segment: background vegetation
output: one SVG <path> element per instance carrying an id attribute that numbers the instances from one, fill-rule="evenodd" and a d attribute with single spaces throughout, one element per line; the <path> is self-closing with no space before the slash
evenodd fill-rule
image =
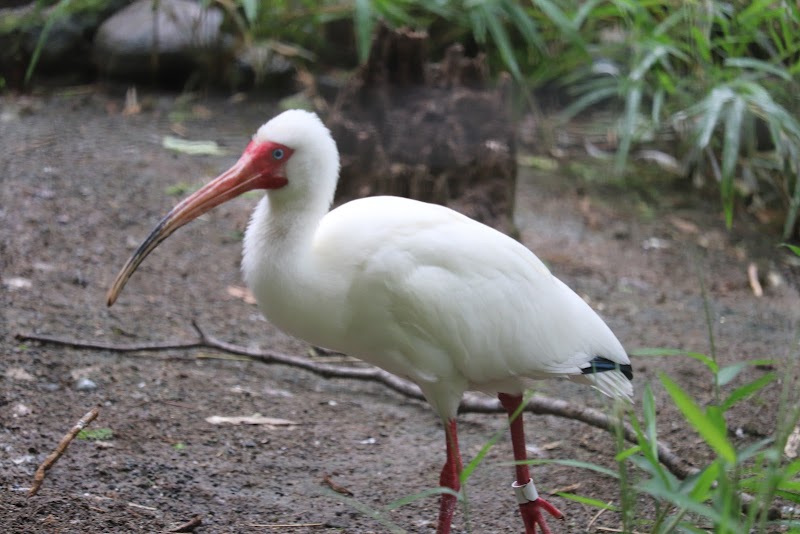
<path id="1" fill-rule="evenodd" d="M 684 176 L 718 189 L 728 227 L 738 200 L 757 210 L 764 207 L 780 212 L 783 239 L 797 236 L 800 205 L 800 133 L 798 87 L 800 68 L 800 4 L 789 0 L 726 1 L 626 0 L 429 0 L 275 0 L 202 0 L 204 4 L 222 7 L 228 16 L 229 25 L 247 47 L 267 43 L 292 44 L 297 59 L 324 67 L 332 53 L 347 57 L 347 43 L 330 44 L 330 26 L 337 23 L 352 32 L 352 60 L 365 61 L 373 31 L 378 22 L 427 30 L 432 37 L 431 59 L 436 59 L 450 42 L 463 42 L 469 52 L 486 52 L 495 71 L 509 70 L 526 97 L 546 87 L 568 95 L 561 118 L 566 122 L 579 114 L 601 109 L 616 113 L 617 146 L 613 171 L 624 177 L 633 148 L 648 145 L 676 159 Z M 25 75 L 28 81 L 53 21 L 70 13 L 103 9 L 103 0 L 37 0 L 37 8 L 18 20 L 7 19 L 0 28 L 5 33 L 44 20 L 39 43 Z M 536 99 L 522 98 L 530 104 Z"/>
<path id="2" fill-rule="evenodd" d="M 324 26 L 334 20 L 352 21 L 358 58 L 365 60 L 372 32 L 379 19 L 389 24 L 428 30 L 433 40 L 432 59 L 450 42 L 463 41 L 469 50 L 486 52 L 496 70 L 508 70 L 527 94 L 546 87 L 564 89 L 569 96 L 562 117 L 567 121 L 580 113 L 602 108 L 616 112 L 618 144 L 613 168 L 619 176 L 625 172 L 633 146 L 650 144 L 678 159 L 683 173 L 697 182 L 704 180 L 720 191 L 726 223 L 731 226 L 737 198 L 753 205 L 776 207 L 782 214 L 782 237 L 796 236 L 800 203 L 799 164 L 800 132 L 797 76 L 800 72 L 800 8 L 796 2 L 765 0 L 746 2 L 652 0 L 524 1 L 514 0 L 369 0 L 312 2 L 308 0 L 285 0 L 266 4 L 253 0 L 215 0 L 239 16 L 238 28 L 249 38 L 279 39 L 316 51 L 324 49 Z"/>

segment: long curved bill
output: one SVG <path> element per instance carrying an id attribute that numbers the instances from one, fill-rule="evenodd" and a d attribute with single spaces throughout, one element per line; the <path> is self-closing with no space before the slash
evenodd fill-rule
<path id="1" fill-rule="evenodd" d="M 249 190 L 260 188 L 266 189 L 279 187 L 285 183 L 285 179 L 268 174 L 253 164 L 252 151 L 248 150 L 233 167 L 178 204 L 160 221 L 125 264 L 117 276 L 107 294 L 107 306 L 113 305 L 130 277 L 147 256 L 163 241 L 179 228 L 215 207 Z"/>

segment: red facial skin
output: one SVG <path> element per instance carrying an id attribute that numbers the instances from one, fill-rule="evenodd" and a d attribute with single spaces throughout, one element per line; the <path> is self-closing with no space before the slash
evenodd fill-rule
<path id="1" fill-rule="evenodd" d="M 229 169 L 177 205 L 163 218 L 129 259 L 116 278 L 107 295 L 107 302 L 110 307 L 116 300 L 127 281 L 148 254 L 177 229 L 217 206 L 248 191 L 258 189 L 279 189 L 289 183 L 285 173 L 286 164 L 293 154 L 294 150 L 279 143 L 251 141 L 246 148 L 239 160 Z"/>

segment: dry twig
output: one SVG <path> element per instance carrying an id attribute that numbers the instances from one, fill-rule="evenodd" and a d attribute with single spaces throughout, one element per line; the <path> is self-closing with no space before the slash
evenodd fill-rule
<path id="1" fill-rule="evenodd" d="M 44 461 L 36 470 L 33 483 L 28 493 L 28 498 L 37 494 L 44 480 L 46 473 L 64 453 L 77 434 L 99 416 L 99 408 L 95 407 L 83 416 L 67 434 L 62 439 L 56 448 Z"/>
<path id="2" fill-rule="evenodd" d="M 256 350 L 226 342 L 206 334 L 197 324 L 193 323 L 199 339 L 191 341 L 175 342 L 122 344 L 91 342 L 32 334 L 17 334 L 16 339 L 23 341 L 36 341 L 75 348 L 104 350 L 116 352 L 134 352 L 179 349 L 210 348 L 269 364 L 280 364 L 301 368 L 326 378 L 354 379 L 378 382 L 407 397 L 425 401 L 424 396 L 416 385 L 376 367 L 352 367 L 326 364 L 306 358 L 273 351 Z M 572 404 L 567 401 L 536 395 L 528 401 L 524 411 L 541 415 L 551 415 L 579 421 L 610 432 L 615 431 L 617 420 L 593 408 Z M 505 413 L 498 400 L 494 398 L 467 394 L 458 408 L 460 413 Z M 696 468 L 690 466 L 661 443 L 657 443 L 659 460 L 678 478 L 683 479 L 697 472 Z M 623 429 L 625 438 L 632 443 L 637 443 L 637 437 L 632 427 L 624 422 Z"/>
<path id="3" fill-rule="evenodd" d="M 201 517 L 198 515 L 191 518 L 190 520 L 165 532 L 172 533 L 180 533 L 193 532 L 195 528 L 196 528 L 202 524 Z"/>
<path id="4" fill-rule="evenodd" d="M 332 480 L 331 475 L 325 474 L 322 480 L 323 484 L 327 485 L 330 489 L 338 493 L 352 497 L 355 495 L 349 490 L 345 487 L 340 485 Z"/>

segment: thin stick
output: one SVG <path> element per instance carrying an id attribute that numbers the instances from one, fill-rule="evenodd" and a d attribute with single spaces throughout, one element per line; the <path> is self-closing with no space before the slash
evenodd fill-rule
<path id="1" fill-rule="evenodd" d="M 44 461 L 36 470 L 33 483 L 28 493 L 28 498 L 37 494 L 44 480 L 46 473 L 64 453 L 77 434 L 99 416 L 99 408 L 95 407 L 83 416 L 67 434 L 62 439 L 56 448 Z"/>
<path id="2" fill-rule="evenodd" d="M 198 515 L 193 517 L 188 521 L 171 529 L 165 532 L 172 533 L 179 533 L 192 532 L 196 528 L 202 524 L 201 517 Z"/>

